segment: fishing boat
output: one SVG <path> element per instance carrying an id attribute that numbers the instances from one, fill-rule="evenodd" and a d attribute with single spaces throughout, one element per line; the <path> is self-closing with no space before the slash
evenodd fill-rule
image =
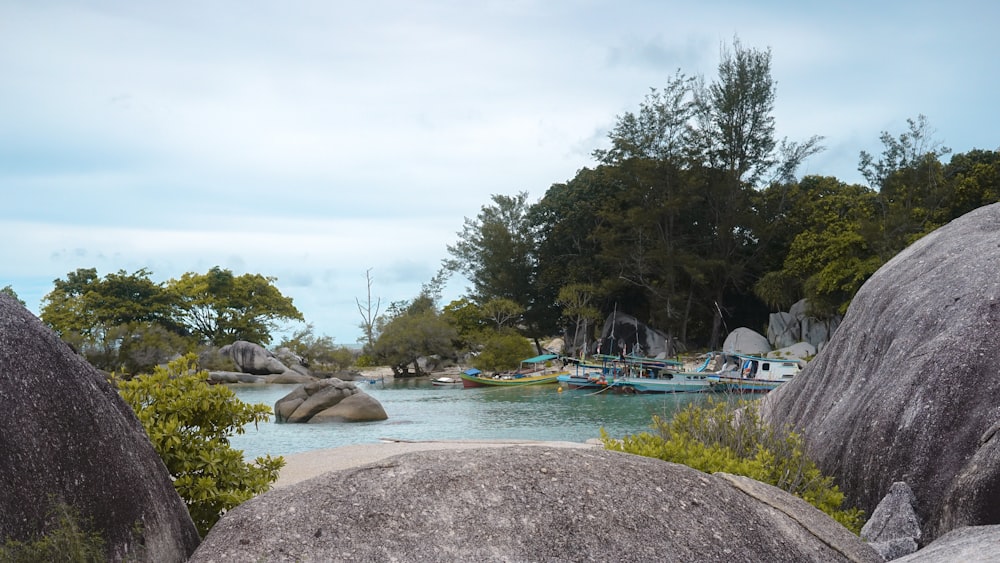
<path id="1" fill-rule="evenodd" d="M 554 360 L 558 359 L 558 355 L 550 354 L 545 354 L 520 361 L 520 367 L 515 371 L 498 373 L 491 375 L 485 375 L 480 370 L 474 369 L 467 370 L 460 374 L 464 387 L 469 388 L 489 386 L 514 386 L 552 384 L 558 383 L 558 377 L 569 372 L 550 367 Z"/>
<path id="2" fill-rule="evenodd" d="M 683 362 L 656 358 L 643 358 L 631 356 L 622 356 L 621 358 L 612 360 L 612 364 L 618 368 L 612 385 L 615 391 L 630 393 L 698 393 L 711 391 L 709 373 L 705 371 L 708 365 L 708 360 L 698 369 L 691 371 L 684 370 Z"/>
<path id="3" fill-rule="evenodd" d="M 709 383 L 713 391 L 720 392 L 741 393 L 768 392 L 776 388 L 783 383 L 790 380 L 802 370 L 801 360 L 793 359 L 769 358 L 735 353 L 726 353 L 722 355 L 725 360 L 724 367 L 719 371 L 708 376 Z"/>

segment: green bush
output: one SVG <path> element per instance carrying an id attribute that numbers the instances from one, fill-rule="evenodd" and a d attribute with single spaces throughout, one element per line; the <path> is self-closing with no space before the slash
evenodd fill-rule
<path id="1" fill-rule="evenodd" d="M 865 514 L 856 508 L 842 509 L 844 495 L 829 476 L 822 475 L 814 462 L 807 457 L 801 436 L 789 430 L 776 430 L 760 418 L 758 402 L 740 401 L 734 405 L 710 399 L 705 406 L 689 405 L 668 422 L 654 415 L 651 433 L 645 432 L 612 440 L 602 428 L 601 439 L 606 448 L 683 464 L 707 473 L 724 472 L 748 477 L 773 485 L 798 496 L 826 513 L 856 534 L 860 533 Z"/>
<path id="2" fill-rule="evenodd" d="M 100 534 L 89 530 L 89 522 L 84 521 L 74 508 L 63 503 L 55 503 L 50 510 L 45 522 L 41 527 L 43 533 L 27 543 L 8 539 L 0 548 L 0 561 L 26 563 L 94 563 L 106 561 L 104 550 L 104 541 Z"/>
<path id="3" fill-rule="evenodd" d="M 534 349 L 530 341 L 512 330 L 507 329 L 490 334 L 484 342 L 479 353 L 472 361 L 472 366 L 484 372 L 492 372 L 515 369 L 519 366 L 521 360 L 530 357 L 534 354 Z"/>
<path id="4" fill-rule="evenodd" d="M 196 355 L 189 354 L 163 367 L 157 367 L 151 375 L 142 375 L 131 380 L 118 382 L 119 393 L 134 410 L 171 475 L 176 489 L 187 505 L 188 510 L 201 535 L 205 535 L 214 523 L 228 510 L 258 494 L 265 492 L 276 479 L 285 460 L 281 457 L 262 456 L 251 463 L 244 462 L 242 451 L 230 447 L 229 436 L 244 433 L 244 424 L 266 422 L 271 411 L 270 407 L 262 404 L 252 405 L 241 402 L 230 389 L 222 385 L 208 385 L 206 371 L 195 371 Z"/>

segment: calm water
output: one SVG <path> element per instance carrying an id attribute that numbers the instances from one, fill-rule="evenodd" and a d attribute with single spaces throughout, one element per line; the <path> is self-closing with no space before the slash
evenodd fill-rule
<path id="1" fill-rule="evenodd" d="M 488 439 L 521 439 L 583 442 L 597 437 L 602 426 L 614 437 L 648 430 L 653 414 L 670 416 L 674 411 L 693 401 L 703 401 L 705 396 L 697 394 L 657 395 L 624 395 L 588 390 L 560 390 L 556 385 L 472 389 L 436 387 L 426 380 L 403 380 L 393 382 L 358 385 L 381 403 L 389 418 L 385 421 L 361 423 L 293 424 L 262 423 L 255 429 L 251 424 L 244 435 L 232 438 L 233 447 L 244 450 L 247 460 L 264 454 L 281 455 L 361 443 L 377 443 L 381 438 L 411 440 Z M 235 386 L 230 386 L 243 402 L 264 403 L 273 408 L 275 402 L 297 386 L 291 385 Z"/>

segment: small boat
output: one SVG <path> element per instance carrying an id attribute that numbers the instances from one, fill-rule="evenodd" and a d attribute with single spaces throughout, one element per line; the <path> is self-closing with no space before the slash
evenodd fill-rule
<path id="1" fill-rule="evenodd" d="M 801 360 L 792 359 L 768 358 L 734 353 L 725 353 L 725 367 L 720 371 L 709 375 L 708 379 L 713 391 L 719 392 L 740 393 L 767 392 L 776 388 L 781 384 L 790 380 L 802 370 Z"/>
<path id="2" fill-rule="evenodd" d="M 432 385 L 437 386 L 446 387 L 450 387 L 462 385 L 462 379 L 452 377 L 443 376 L 437 377 L 431 380 Z"/>
<path id="3" fill-rule="evenodd" d="M 467 370 L 460 374 L 464 387 L 469 388 L 491 386 L 513 386 L 551 384 L 558 383 L 558 377 L 569 372 L 549 367 L 554 360 L 558 359 L 558 355 L 546 354 L 530 358 L 522 361 L 518 370 L 511 372 L 504 372 L 491 375 L 484 375 L 480 370 L 474 369 Z"/>

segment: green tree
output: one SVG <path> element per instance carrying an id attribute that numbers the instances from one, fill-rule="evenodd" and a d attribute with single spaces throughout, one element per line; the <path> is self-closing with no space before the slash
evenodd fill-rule
<path id="1" fill-rule="evenodd" d="M 205 274 L 185 273 L 181 278 L 169 280 L 167 287 L 178 303 L 177 319 L 204 341 L 220 347 L 241 339 L 267 346 L 271 341 L 273 331 L 277 329 L 279 321 L 303 320 L 303 316 L 293 304 L 292 299 L 283 295 L 274 284 L 276 278 L 253 274 L 235 275 L 229 270 L 215 266 Z"/>
<path id="2" fill-rule="evenodd" d="M 453 343 L 457 336 L 455 329 L 433 309 L 419 309 L 402 314 L 387 322 L 378 337 L 373 348 L 374 357 L 382 364 L 390 366 L 396 376 L 407 376 L 412 365 L 415 375 L 421 375 L 421 369 L 417 361 L 419 357 L 434 356 L 450 356 L 454 352 Z"/>
<path id="3" fill-rule="evenodd" d="M 244 461 L 242 451 L 231 448 L 229 438 L 234 434 L 242 434 L 246 424 L 268 421 L 271 410 L 266 404 L 251 405 L 241 402 L 230 389 L 221 385 L 209 385 L 207 372 L 195 370 L 196 356 L 192 354 L 172 362 L 166 367 L 157 367 L 152 374 L 117 382 L 120 394 L 135 412 L 172 477 L 175 489 L 184 500 L 200 534 L 204 536 L 226 511 L 251 498 L 266 491 L 277 478 L 284 461 L 282 457 L 263 456 L 250 463 Z"/>
<path id="4" fill-rule="evenodd" d="M 451 302 L 442 308 L 441 316 L 456 332 L 455 348 L 461 350 L 471 350 L 473 346 L 481 341 L 481 335 L 487 328 L 482 311 L 478 305 L 468 298 L 461 298 Z"/>
<path id="5" fill-rule="evenodd" d="M 951 196 L 939 158 L 951 151 L 932 137 L 934 133 L 925 116 L 921 115 L 915 120 L 907 119 L 908 130 L 894 138 L 890 133 L 883 131 L 880 137 L 884 152 L 877 158 L 865 151 L 860 152 L 858 169 L 878 192 L 881 231 L 879 240 L 873 242 L 884 263 L 918 238 L 942 225 L 942 212 Z"/>
<path id="6" fill-rule="evenodd" d="M 496 331 L 506 326 L 511 326 L 515 325 L 519 317 L 524 311 L 523 307 L 515 301 L 505 298 L 494 298 L 482 304 L 479 308 L 484 317 L 494 324 Z"/>
<path id="7" fill-rule="evenodd" d="M 313 324 L 308 324 L 303 328 L 296 331 L 278 343 L 277 348 L 286 348 L 301 358 L 304 364 L 315 370 L 331 370 L 346 369 L 352 365 L 356 354 L 347 347 L 335 345 L 333 337 L 324 335 L 320 336 L 316 335 Z"/>
<path id="8" fill-rule="evenodd" d="M 484 304 L 495 299 L 506 299 L 516 303 L 524 310 L 521 326 L 528 336 L 534 340 L 540 350 L 539 338 L 553 330 L 556 316 L 552 314 L 555 296 L 540 295 L 536 284 L 538 263 L 536 245 L 537 239 L 531 218 L 527 192 L 522 192 L 515 196 L 493 195 L 493 205 L 483 206 L 475 220 L 466 218 L 457 243 L 447 247 L 451 258 L 444 263 L 447 270 L 464 274 L 472 284 L 472 297 L 477 303 Z"/>
<path id="9" fill-rule="evenodd" d="M 497 372 L 515 369 L 519 366 L 521 360 L 532 356 L 533 350 L 531 342 L 510 328 L 488 333 L 485 337 L 482 348 L 472 361 L 474 367 L 484 372 Z"/>
<path id="10" fill-rule="evenodd" d="M 107 370 L 126 369 L 148 366 L 142 359 L 148 355 L 138 351 L 143 348 L 147 353 L 154 344 L 141 342 L 143 338 L 155 336 L 162 344 L 168 332 L 172 341 L 181 347 L 172 352 L 184 351 L 184 329 L 172 320 L 176 305 L 173 295 L 164 289 L 163 285 L 152 281 L 148 270 L 142 269 L 130 274 L 122 270 L 99 277 L 95 268 L 77 270 L 68 274 L 66 280 L 54 280 L 54 289 L 42 300 L 41 319 L 66 341 L 73 346 L 96 367 Z"/>
<path id="11" fill-rule="evenodd" d="M 593 305 L 595 290 L 594 286 L 580 283 L 565 285 L 559 292 L 558 303 L 563 307 L 563 316 L 569 320 L 574 329 L 572 342 L 573 346 L 579 345 L 582 350 L 588 349 L 591 334 L 592 324 L 600 321 L 602 317 L 601 312 Z"/>

